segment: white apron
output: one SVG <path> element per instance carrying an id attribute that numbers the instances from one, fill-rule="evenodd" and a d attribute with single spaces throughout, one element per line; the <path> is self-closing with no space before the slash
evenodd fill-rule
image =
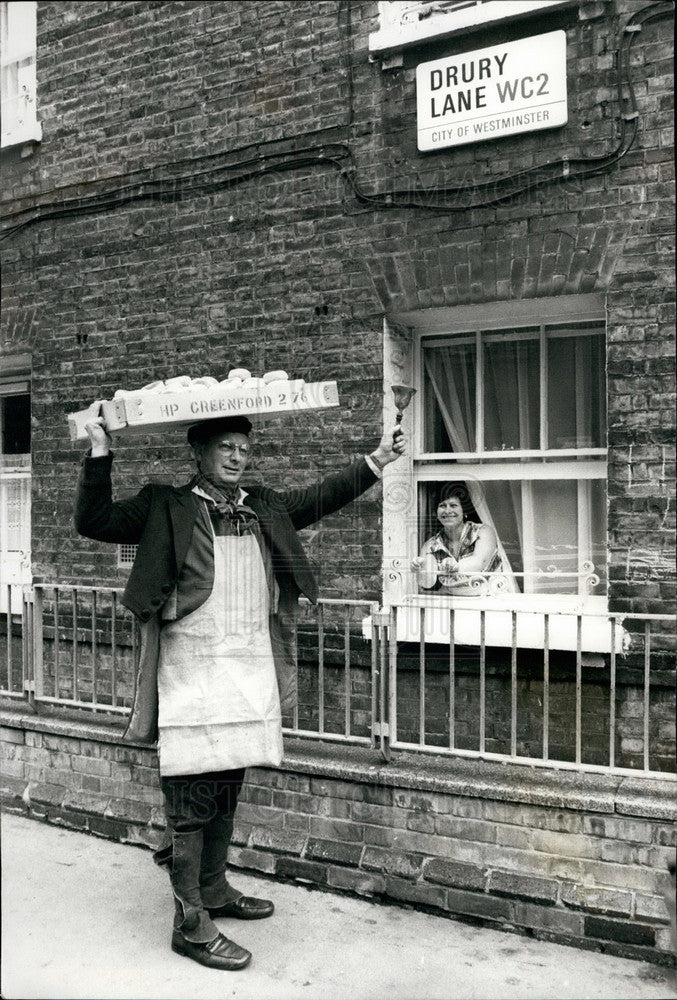
<path id="1" fill-rule="evenodd" d="M 160 773 L 164 776 L 201 773 L 257 765 L 280 766 L 283 751 L 279 695 L 269 631 L 270 600 L 263 561 L 257 539 L 253 534 L 214 536 L 214 581 L 211 595 L 203 605 L 176 622 L 168 622 L 161 628 L 158 679 L 159 713 L 158 720 Z"/>

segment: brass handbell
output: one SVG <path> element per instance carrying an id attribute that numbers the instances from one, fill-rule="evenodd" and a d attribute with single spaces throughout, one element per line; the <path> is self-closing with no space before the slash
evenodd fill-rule
<path id="1" fill-rule="evenodd" d="M 403 412 L 408 406 L 413 396 L 417 391 L 415 388 L 401 385 L 395 385 L 391 386 L 394 397 L 394 400 L 397 412 L 396 417 L 396 423 L 400 424 L 402 420 Z"/>

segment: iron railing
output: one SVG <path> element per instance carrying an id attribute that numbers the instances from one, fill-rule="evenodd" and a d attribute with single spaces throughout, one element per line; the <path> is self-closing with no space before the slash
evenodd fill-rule
<path id="1" fill-rule="evenodd" d="M 0 696 L 26 700 L 36 711 L 43 704 L 100 713 L 129 714 L 133 696 L 135 666 L 140 646 L 140 626 L 121 603 L 121 588 L 42 584 L 30 588 L 4 584 L 5 607 L 14 613 L 0 616 L 4 623 L 4 655 L 0 654 Z M 378 663 L 375 644 L 368 645 L 361 634 L 364 617 L 375 614 L 379 605 L 372 601 L 321 599 L 315 607 L 302 600 L 298 618 L 291 627 L 298 695 L 292 711 L 283 718 L 285 732 L 292 735 L 370 745 Z"/>
<path id="2" fill-rule="evenodd" d="M 293 638 L 297 693 L 296 703 L 283 731 L 291 735 L 371 745 L 373 720 L 376 714 L 376 700 L 379 683 L 379 670 L 376 643 L 372 641 L 366 649 L 356 650 L 356 646 L 365 646 L 361 626 L 366 614 L 372 619 L 379 607 L 375 601 L 321 598 L 314 607 L 305 599 L 301 600 L 301 617 L 294 623 Z M 311 721 L 315 718 L 313 700 L 316 706 L 317 727 L 311 727 L 302 721 L 302 716 Z M 312 682 L 316 671 L 316 684 Z M 308 673 L 312 678 L 309 684 Z"/>
<path id="3" fill-rule="evenodd" d="M 674 678 L 675 615 L 619 613 L 587 614 L 582 611 L 525 612 L 513 609 L 493 611 L 481 607 L 469 612 L 467 602 L 463 609 L 437 608 L 437 617 L 446 616 L 448 628 L 443 644 L 425 620 L 431 607 L 404 605 L 388 610 L 387 732 L 388 748 L 522 763 L 583 771 L 675 776 Z M 518 639 L 526 618 L 534 618 L 542 632 L 538 649 L 525 649 Z M 494 637 L 505 643 L 500 617 L 509 622 L 509 645 L 490 645 L 487 620 L 491 615 Z M 583 637 L 590 637 L 599 645 L 606 632 L 606 654 L 586 655 Z M 478 633 L 476 646 L 458 645 L 459 619 L 465 635 Z M 459 696 L 469 702 L 464 715 L 457 703 Z M 429 722 L 430 703 L 437 718 Z M 411 627 L 411 615 L 418 618 L 416 629 Z M 556 631 L 557 643 L 550 641 Z M 385 624 L 383 612 L 378 621 Z"/>
<path id="4" fill-rule="evenodd" d="M 610 613 L 502 611 L 510 626 L 496 646 L 495 612 L 479 606 L 472 610 L 438 606 L 435 613 L 446 621 L 447 633 L 431 635 L 427 620 L 431 605 L 382 608 L 367 600 L 321 599 L 315 607 L 303 601 L 292 632 L 298 694 L 293 710 L 283 718 L 284 732 L 298 737 L 374 746 L 387 761 L 394 750 L 522 763 L 543 767 L 675 778 L 674 668 L 675 616 Z M 4 625 L 0 656 L 0 696 L 25 700 L 36 712 L 47 706 L 123 715 L 130 711 L 139 638 L 138 625 L 120 602 L 120 589 L 43 584 L 30 588 L 5 585 L 0 625 Z M 607 652 L 590 657 L 588 637 L 598 637 L 608 635 Z M 525 647 L 524 615 L 533 618 L 530 648 Z M 541 640 L 534 645 L 533 630 L 540 629 Z"/>

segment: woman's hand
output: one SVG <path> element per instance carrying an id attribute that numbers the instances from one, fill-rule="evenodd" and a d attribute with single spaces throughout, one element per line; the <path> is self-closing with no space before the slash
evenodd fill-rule
<path id="1" fill-rule="evenodd" d="M 458 572 L 459 565 L 458 560 L 451 556 L 447 556 L 439 563 L 439 575 L 451 575 Z"/>
<path id="2" fill-rule="evenodd" d="M 411 569 L 418 576 L 418 586 L 424 590 L 429 590 L 435 587 L 437 583 L 437 561 L 434 555 L 425 551 L 418 556 L 413 558 L 411 562 Z"/>

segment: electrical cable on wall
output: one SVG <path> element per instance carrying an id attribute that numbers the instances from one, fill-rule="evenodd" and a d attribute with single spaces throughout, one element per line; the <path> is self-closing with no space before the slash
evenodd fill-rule
<path id="1" fill-rule="evenodd" d="M 352 147 L 347 142 L 331 142 L 306 146 L 285 152 L 261 152 L 257 156 L 191 173 L 172 179 L 147 179 L 96 195 L 45 203 L 2 216 L 0 222 L 9 223 L 0 236 L 3 241 L 37 222 L 115 210 L 133 202 L 145 200 L 172 202 L 233 187 L 258 177 L 318 166 L 332 166 L 339 172 L 353 196 L 359 203 L 375 210 L 414 209 L 453 213 L 493 206 L 515 200 L 525 192 L 559 183 L 564 176 L 571 180 L 590 177 L 608 171 L 627 155 L 638 137 L 639 112 L 630 72 L 630 53 L 634 40 L 645 24 L 672 15 L 674 4 L 666 0 L 645 7 L 630 18 L 624 27 L 617 54 L 617 89 L 620 112 L 620 136 L 617 146 L 611 152 L 591 157 L 564 157 L 473 185 L 470 190 L 466 184 L 433 187 L 427 190 L 424 199 L 412 195 L 411 190 L 393 189 L 376 192 L 366 190 L 358 178 L 358 169 Z M 468 198 L 468 190 L 472 193 L 493 192 L 483 197 Z"/>

